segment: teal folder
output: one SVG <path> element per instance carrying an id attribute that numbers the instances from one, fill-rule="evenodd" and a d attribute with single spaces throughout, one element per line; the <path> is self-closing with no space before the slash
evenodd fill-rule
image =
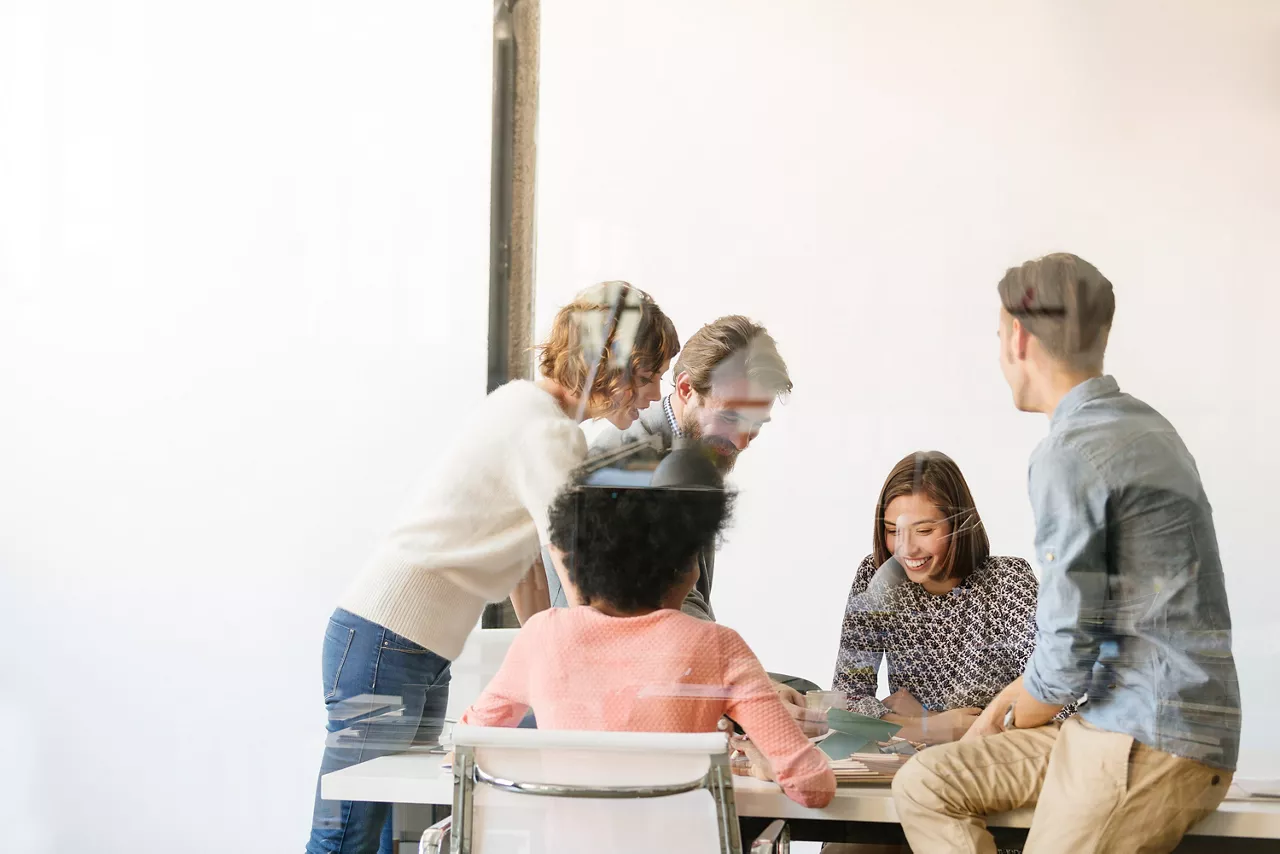
<path id="1" fill-rule="evenodd" d="M 834 708 L 828 711 L 828 720 L 832 733 L 817 744 L 830 758 L 838 760 L 847 758 L 855 753 L 868 752 L 879 752 L 877 742 L 886 741 L 901 729 L 899 725 L 879 719 Z"/>

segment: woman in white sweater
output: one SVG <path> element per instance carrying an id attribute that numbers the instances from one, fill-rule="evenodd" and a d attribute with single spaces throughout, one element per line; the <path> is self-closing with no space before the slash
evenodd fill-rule
<path id="1" fill-rule="evenodd" d="M 346 743 L 329 742 L 321 768 L 322 775 L 438 734 L 446 704 L 450 661 L 458 655 L 487 603 L 511 596 L 521 622 L 546 605 L 545 584 L 532 572 L 542 544 L 548 543 L 548 506 L 588 451 L 580 423 L 589 418 L 604 418 L 625 430 L 649 404 L 660 398 L 659 380 L 680 348 L 674 325 L 648 295 L 620 281 L 590 287 L 557 313 L 549 339 L 539 349 L 539 381 L 513 381 L 492 392 L 459 429 L 456 439 L 442 451 L 419 496 L 342 597 L 325 633 L 322 666 L 330 733 L 348 726 L 355 712 L 336 705 L 360 694 L 395 695 L 404 700 L 403 724 L 368 723 Z M 308 854 L 369 854 L 392 851 L 388 804 L 321 801 L 318 785 Z"/>

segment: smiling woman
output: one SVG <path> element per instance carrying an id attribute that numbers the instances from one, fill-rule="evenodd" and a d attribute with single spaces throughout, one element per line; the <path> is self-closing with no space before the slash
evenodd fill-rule
<path id="1" fill-rule="evenodd" d="M 951 458 L 938 452 L 918 452 L 901 460 L 886 479 L 876 509 L 873 537 L 875 564 L 880 567 L 892 555 L 898 556 L 909 578 L 934 595 L 953 590 L 989 556 L 989 541 L 968 486 L 958 466 Z"/>
<path id="2" fill-rule="evenodd" d="M 939 452 L 919 452 L 902 459 L 893 469 L 882 488 L 874 516 L 873 551 L 857 569 L 844 620 L 834 686 L 848 697 L 848 709 L 903 725 L 902 737 L 932 743 L 954 741 L 964 734 L 982 708 L 1021 673 L 1035 643 L 1037 582 L 1026 560 L 991 555 L 987 535 L 965 479 L 954 461 Z M 887 658 L 891 697 L 876 699 L 879 666 Z M 888 577 L 891 557 L 904 568 L 906 579 L 871 585 L 879 572 Z"/>

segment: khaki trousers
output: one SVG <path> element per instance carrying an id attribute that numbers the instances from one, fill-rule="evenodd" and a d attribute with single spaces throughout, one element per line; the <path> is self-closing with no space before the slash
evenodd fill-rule
<path id="1" fill-rule="evenodd" d="M 996 848 L 985 823 L 985 815 L 1036 805 L 1024 854 L 1092 854 L 1159 854 L 1173 850 L 1189 827 L 1215 810 L 1225 797 L 1233 774 L 1146 747 L 1129 736 L 1098 729 L 1073 716 L 1065 723 L 1008 732 L 975 740 L 935 746 L 920 753 L 897 772 L 892 787 L 896 809 L 914 854 L 994 854 Z"/>

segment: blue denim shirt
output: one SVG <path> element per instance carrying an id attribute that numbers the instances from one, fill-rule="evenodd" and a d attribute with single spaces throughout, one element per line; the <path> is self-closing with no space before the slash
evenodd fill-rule
<path id="1" fill-rule="evenodd" d="M 1042 574 L 1037 610 L 1037 644 L 1023 676 L 1027 690 L 1040 701 L 1057 705 L 1087 697 L 1079 712 L 1087 722 L 1105 730 L 1123 733 L 1152 748 L 1232 771 L 1237 764 L 1241 718 L 1237 677 L 1231 651 L 1231 622 L 1211 510 L 1194 461 L 1173 426 L 1151 407 L 1120 391 L 1113 377 L 1100 377 L 1073 388 L 1053 413 L 1049 434 L 1035 450 L 1029 468 L 1029 490 L 1036 521 L 1036 551 Z"/>

